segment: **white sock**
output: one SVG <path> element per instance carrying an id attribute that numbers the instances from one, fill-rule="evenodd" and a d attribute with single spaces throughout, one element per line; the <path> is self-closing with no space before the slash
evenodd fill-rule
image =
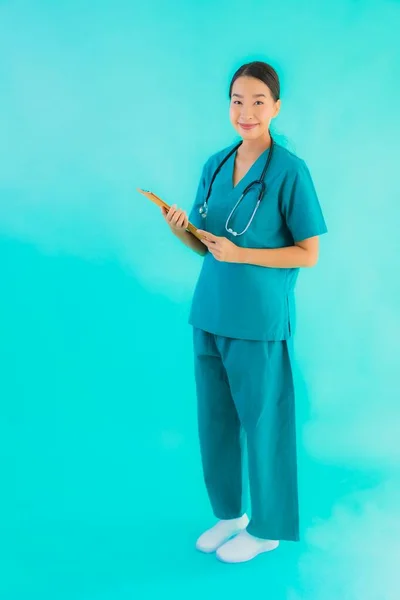
<path id="1" fill-rule="evenodd" d="M 224 562 L 236 563 L 241 562 L 245 562 L 254 558 L 259 554 L 273 550 L 278 547 L 280 541 L 260 538 L 253 536 L 246 531 L 241 531 L 235 538 L 228 541 L 217 549 L 217 557 Z"/>
<path id="2" fill-rule="evenodd" d="M 215 526 L 203 533 L 198 539 L 196 545 L 197 549 L 203 552 L 210 553 L 216 551 L 221 545 L 225 543 L 235 535 L 241 532 L 247 527 L 249 520 L 245 513 L 242 517 L 234 519 L 218 521 Z"/>

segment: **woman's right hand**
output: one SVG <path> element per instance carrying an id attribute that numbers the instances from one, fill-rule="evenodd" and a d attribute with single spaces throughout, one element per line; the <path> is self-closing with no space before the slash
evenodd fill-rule
<path id="1" fill-rule="evenodd" d="M 161 211 L 164 218 L 167 223 L 173 232 L 177 233 L 185 231 L 187 227 L 189 222 L 188 217 L 185 211 L 178 209 L 176 205 L 172 205 L 168 211 L 163 207 L 161 207 Z"/>

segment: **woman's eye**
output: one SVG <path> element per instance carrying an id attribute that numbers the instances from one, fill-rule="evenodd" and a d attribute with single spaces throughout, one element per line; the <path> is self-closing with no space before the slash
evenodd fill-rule
<path id="1" fill-rule="evenodd" d="M 233 104 L 241 103 L 240 101 L 236 100 L 232 102 L 234 103 Z M 265 104 L 261 101 L 256 101 L 256 103 Z"/>

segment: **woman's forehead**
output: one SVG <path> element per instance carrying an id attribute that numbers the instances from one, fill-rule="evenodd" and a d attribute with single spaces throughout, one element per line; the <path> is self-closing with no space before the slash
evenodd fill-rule
<path id="1" fill-rule="evenodd" d="M 241 76 L 234 81 L 232 88 L 232 94 L 236 93 L 240 95 L 253 95 L 262 94 L 266 95 L 269 91 L 268 86 L 262 81 L 256 78 L 247 76 Z"/>

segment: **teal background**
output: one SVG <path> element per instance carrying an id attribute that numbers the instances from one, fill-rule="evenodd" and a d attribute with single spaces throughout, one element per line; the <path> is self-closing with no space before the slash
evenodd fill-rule
<path id="1" fill-rule="evenodd" d="M 0 247 L 2 271 L 0 294 L 0 447 L 1 469 L 0 522 L 0 596 L 2 600 L 118 600 L 129 598 L 241 597 L 245 592 L 276 600 L 397 600 L 399 587 L 400 511 L 398 372 L 399 298 L 399 58 L 400 3 L 395 1 L 279 2 L 214 2 L 42 1 L 0 1 Z M 298 419 L 300 490 L 303 540 L 240 566 L 225 565 L 194 551 L 195 538 L 214 523 L 203 485 L 198 452 L 190 328 L 186 325 L 190 299 L 202 259 L 187 251 L 169 233 L 156 208 L 134 190 L 140 185 L 189 210 L 205 159 L 237 138 L 228 118 L 228 89 L 231 76 L 243 62 L 256 59 L 271 61 L 282 78 L 282 110 L 273 127 L 279 139 L 308 162 L 330 231 L 322 240 L 318 267 L 301 272 L 297 290 Z"/>

